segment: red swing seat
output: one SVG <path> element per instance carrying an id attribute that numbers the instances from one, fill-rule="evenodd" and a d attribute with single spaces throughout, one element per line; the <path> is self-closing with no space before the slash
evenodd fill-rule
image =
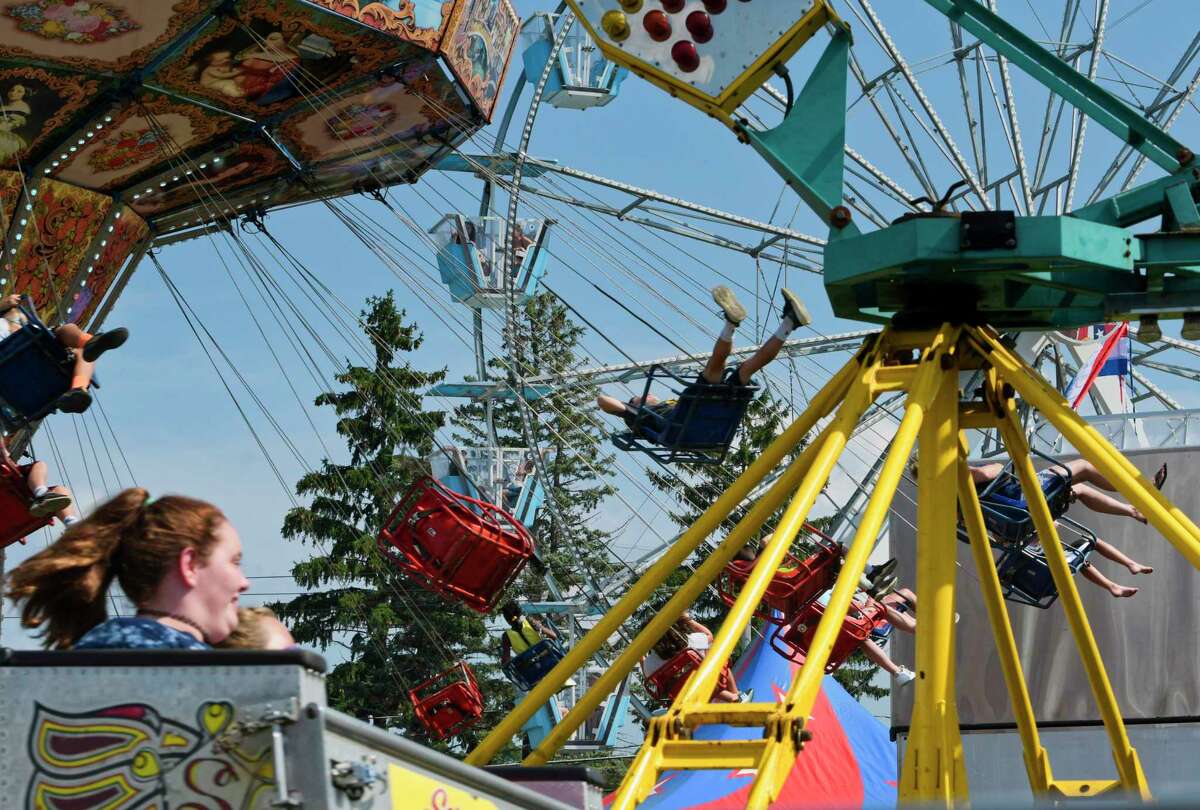
<path id="1" fill-rule="evenodd" d="M 754 615 L 771 624 L 782 624 L 798 614 L 832 585 L 840 568 L 841 554 L 838 544 L 822 532 L 806 524 L 805 529 L 817 538 L 817 550 L 802 560 L 789 553 L 770 583 Z M 717 590 L 723 602 L 732 606 L 753 571 L 757 561 L 733 560 L 722 572 L 717 581 Z"/>
<path id="2" fill-rule="evenodd" d="M 477 612 L 488 613 L 494 608 L 504 590 L 517 576 L 534 553 L 533 541 L 525 527 L 504 510 L 490 503 L 457 493 L 430 477 L 421 477 L 404 495 L 389 517 L 379 535 L 380 552 L 397 567 L 413 576 L 423 587 L 461 602 Z"/>
<path id="3" fill-rule="evenodd" d="M 664 703 L 672 702 L 684 685 L 687 679 L 699 666 L 703 659 L 702 653 L 689 647 L 676 654 L 651 674 L 647 674 L 644 685 L 651 698 Z M 732 690 L 734 681 L 731 671 L 727 664 L 721 674 L 713 693 Z"/>
<path id="4" fill-rule="evenodd" d="M 482 717 L 484 703 L 472 670 L 465 662 L 460 662 L 449 669 L 431 678 L 409 691 L 409 697 L 413 704 L 415 717 L 435 740 L 443 740 L 453 736 L 472 726 Z"/>
<path id="5" fill-rule="evenodd" d="M 868 597 L 864 604 L 852 604 L 835 640 L 831 653 L 825 667 L 827 674 L 836 671 L 864 641 L 869 639 L 873 630 L 887 621 L 886 610 L 881 603 Z M 806 607 L 791 621 L 776 631 L 771 638 L 772 647 L 783 656 L 796 663 L 803 663 L 825 609 L 824 605 L 814 601 Z"/>
<path id="6" fill-rule="evenodd" d="M 0 464 L 0 550 L 17 542 L 24 542 L 25 538 L 37 530 L 52 523 L 52 517 L 39 518 L 32 516 L 29 509 L 33 498 L 21 469 L 5 464 Z"/>

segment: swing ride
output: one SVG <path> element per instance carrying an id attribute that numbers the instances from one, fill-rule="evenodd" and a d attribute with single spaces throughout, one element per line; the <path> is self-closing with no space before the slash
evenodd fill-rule
<path id="1" fill-rule="evenodd" d="M 302 296 L 347 333 L 357 322 L 328 277 L 310 273 L 266 225 L 268 215 L 305 204 L 323 206 L 445 324 L 470 364 L 426 396 L 479 414 L 467 436 L 413 416 L 434 447 L 375 535 L 378 562 L 442 603 L 489 617 L 519 580 L 546 597 L 521 609 L 554 619 L 559 638 L 534 640 L 502 669 L 520 697 L 503 719 L 488 709 L 489 650 L 451 649 L 429 632 L 433 678 L 394 678 L 424 736 L 466 754 L 466 766 L 393 745 L 384 733 L 328 709 L 313 661 L 261 659 L 278 682 L 260 693 L 247 685 L 260 662 L 232 658 L 227 702 L 196 692 L 198 728 L 175 720 L 192 752 L 170 760 L 164 744 L 129 766 L 128 792 L 186 790 L 176 766 L 208 742 L 248 774 L 276 807 L 397 795 L 414 773 L 413 791 L 467 788 L 502 806 L 559 806 L 480 771 L 517 738 L 530 774 L 562 752 L 637 749 L 611 806 L 658 806 L 662 785 L 715 772 L 738 774 L 737 807 L 783 806 L 807 757 L 826 756 L 827 680 L 869 639 L 887 643 L 892 625 L 864 575 L 881 535 L 914 529 L 905 575 L 922 596 L 900 769 L 891 775 L 901 802 L 951 805 L 969 797 L 955 675 L 964 653 L 999 660 L 1007 699 L 1032 794 L 1041 800 L 1111 794 L 1148 801 L 1152 790 L 1098 643 L 1074 577 L 1095 555 L 1099 533 L 1069 516 L 1071 472 L 1046 489 L 1037 472 L 1075 449 L 1192 565 L 1200 568 L 1200 529 L 1062 397 L 1072 376 L 1088 376 L 1091 342 L 1071 336 L 1091 324 L 1137 321 L 1128 402 L 1153 400 L 1187 424 L 1175 380 L 1200 380 L 1179 358 L 1198 354 L 1200 181 L 1191 149 L 1169 132 L 1200 83 L 1200 36 L 1164 81 L 1139 73 L 1159 94 L 1138 108 L 1097 79 L 1109 2 L 1100 0 L 1088 43 L 1070 42 L 1081 3 L 1065 0 L 1061 42 L 1036 41 L 992 1 L 914 0 L 953 36 L 943 92 L 962 90 L 973 168 L 920 83 L 929 66 L 906 61 L 869 1 L 809 0 L 800 4 L 570 0 L 521 22 L 509 3 L 347 0 L 23 3 L 19 24 L 0 34 L 1 151 L 4 292 L 30 295 L 29 325 L 0 341 L 0 421 L 25 447 L 51 413 L 71 370 L 49 327 L 71 322 L 96 331 L 148 257 L 201 343 L 219 348 L 159 261 L 172 245 L 222 238 L 284 319 L 299 321 Z M 617 181 L 530 154 L 538 114 L 598 117 L 633 95 L 629 72 L 707 114 L 765 161 L 829 234 L 824 238 Z M 706 299 L 699 249 L 755 262 L 754 305 L 773 299 L 790 271 L 819 273 L 834 315 L 873 328 L 783 340 L 780 363 L 747 385 L 697 381 L 693 313 Z M 1059 603 L 1117 773 L 1065 779 L 1051 770 L 1037 684 L 1026 681 L 1014 634 Z M 563 457 L 576 452 L 599 479 L 622 479 L 613 496 L 629 527 L 664 538 L 597 556 L 573 535 L 564 511 Z M 742 459 L 679 534 L 638 502 L 667 514 L 644 474 L 689 486 L 697 469 L 721 476 L 745 441 L 753 405 L 775 399 L 785 415 L 772 443 Z M 531 364 L 522 318 L 540 294 L 554 297 L 608 350 L 547 375 Z M 84 662 L 47 653 L 4 659 L 0 672 L 20 688 L 23 726 L 63 723 L 86 735 L 104 720 L 86 694 L 35 717 L 39 670 L 65 683 Z M 682 614 L 707 593 L 728 608 L 709 649 L 685 648 L 639 679 L 639 663 Z M 596 438 L 572 448 L 564 400 L 605 383 L 641 399 L 624 430 L 595 418 Z M 1066 146 L 1045 135 L 1034 166 L 1025 165 L 1012 73 L 1046 91 L 1046 132 L 1070 129 Z M 86 781 L 47 746 L 34 763 L 10 763 L 30 797 L 66 795 Z M 3 469 L 0 550 L 48 524 L 28 515 L 28 486 Z M 1087 122 L 1115 138 L 1119 156 L 1082 203 L 1081 156 Z M 1148 420 L 1127 415 L 1124 389 L 1089 382 L 1079 394 L 1148 446 Z M 856 106 L 874 111 L 899 159 L 856 148 Z M 196 658 L 150 665 L 152 712 L 167 713 L 171 672 L 204 665 Z M 754 667 L 783 666 L 742 703 L 711 703 Z M 678 348 L 676 356 L 639 361 L 616 322 Z M 972 454 L 1009 459 L 1004 474 L 974 487 L 966 465 Z M 977 599 L 987 623 L 956 629 L 956 606 Z M 916 143 L 933 143 L 951 169 L 949 178 L 931 172 Z M 567 579 L 540 562 L 549 548 L 578 562 Z M 756 346 L 734 346 L 730 363 L 752 356 L 770 335 L 755 312 Z M 822 498 L 835 510 L 825 533 L 807 524 Z M 429 208 L 421 220 L 395 198 L 401 185 Z M 988 156 L 987 135 L 1013 153 L 1010 171 Z M 256 250 L 276 260 L 300 294 L 285 291 Z M 138 735 L 154 724 L 123 709 L 112 715 Z M 397 606 L 425 633 L 421 611 L 398 591 Z M 306 745 L 345 746 L 330 767 Z M 961 546 L 977 579 L 962 582 L 954 562 Z M 654 592 L 676 574 L 686 578 L 663 605 Z M 626 244 L 592 232 L 599 220 L 628 235 Z M 1184 341 L 1161 334 L 1169 319 L 1184 320 Z M 903 486 L 914 450 L 919 471 L 911 496 Z M 819 364 L 831 352 L 852 355 L 839 369 Z M 866 63 L 873 48 L 887 57 L 881 74 Z M 883 169 L 909 171 L 916 194 Z M 1055 180 L 1050 155 L 1065 152 L 1065 171 Z M 131 675 L 114 692 L 139 700 Z M 380 751 L 390 775 L 362 763 Z M 738 552 L 766 536 L 753 561 Z M 301 755 L 322 777 L 299 775 Z M 733 658 L 748 632 L 753 652 Z M 377 225 L 358 200 L 388 218 Z"/>

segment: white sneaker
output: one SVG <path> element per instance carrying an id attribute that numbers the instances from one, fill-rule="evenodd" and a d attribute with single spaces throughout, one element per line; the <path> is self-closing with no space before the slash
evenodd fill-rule
<path id="1" fill-rule="evenodd" d="M 751 701 L 752 695 L 752 689 L 747 691 L 739 693 L 739 703 L 747 703 Z"/>
<path id="2" fill-rule="evenodd" d="M 896 686 L 904 686 L 912 682 L 916 678 L 916 674 L 904 667 L 900 667 L 899 671 L 892 676 L 893 681 Z"/>

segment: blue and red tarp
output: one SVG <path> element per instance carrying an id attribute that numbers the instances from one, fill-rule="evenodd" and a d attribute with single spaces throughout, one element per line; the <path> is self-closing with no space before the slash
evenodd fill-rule
<path id="1" fill-rule="evenodd" d="M 806 744 L 773 808 L 852 807 L 895 807 L 897 795 L 896 752 L 884 725 L 855 700 L 831 676 L 826 676 L 812 714 L 813 739 Z M 722 771 L 668 771 L 661 775 L 652 795 L 640 806 L 644 810 L 675 810 L 685 808 L 720 810 L 745 807 L 754 774 L 753 770 L 730 770 Z M 741 658 L 734 671 L 740 690 L 753 690 L 753 702 L 781 701 L 799 667 L 782 657 L 760 638 Z M 761 737 L 761 730 L 709 725 L 697 731 L 696 739 L 746 739 Z"/>

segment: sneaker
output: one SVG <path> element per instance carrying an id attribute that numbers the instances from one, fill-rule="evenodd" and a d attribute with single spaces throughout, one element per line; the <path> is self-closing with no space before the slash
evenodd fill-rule
<path id="1" fill-rule="evenodd" d="M 739 693 L 738 703 L 747 703 L 751 701 L 753 693 L 751 689 L 746 691 Z"/>
<path id="2" fill-rule="evenodd" d="M 886 577 L 893 574 L 898 564 L 897 558 L 892 558 L 878 565 L 868 566 L 866 569 L 865 575 L 869 580 L 874 581 L 878 580 L 882 577 Z"/>
<path id="3" fill-rule="evenodd" d="M 904 667 L 901 667 L 898 672 L 891 677 L 896 686 L 905 686 L 915 680 L 916 674 Z"/>
<path id="4" fill-rule="evenodd" d="M 67 413 L 81 413 L 85 411 L 90 407 L 92 400 L 90 393 L 85 388 L 73 388 L 61 396 L 57 404 L 57 409 L 62 412 Z"/>
<path id="5" fill-rule="evenodd" d="M 799 297 L 791 290 L 784 288 L 780 291 L 785 301 L 783 309 L 782 317 L 790 320 L 795 328 L 809 325 L 812 321 L 811 315 Z"/>
<path id="6" fill-rule="evenodd" d="M 746 309 L 737 299 L 731 289 L 722 285 L 712 289 L 712 296 L 714 301 L 722 310 L 726 320 L 735 326 L 740 325 L 741 321 L 745 319 L 747 315 Z"/>
<path id="7" fill-rule="evenodd" d="M 127 328 L 119 327 L 114 329 L 94 335 L 84 346 L 82 352 L 83 359 L 88 362 L 93 362 L 102 354 L 108 350 L 118 348 L 126 342 L 129 334 Z"/>
<path id="8" fill-rule="evenodd" d="M 49 492 L 32 499 L 29 511 L 31 516 L 39 518 L 48 517 L 70 506 L 72 502 L 71 497 L 61 494 Z"/>
<path id="9" fill-rule="evenodd" d="M 1155 474 L 1154 477 L 1153 482 L 1156 489 L 1161 491 L 1164 484 L 1167 478 L 1168 472 L 1168 466 L 1165 462 Z"/>
<path id="10" fill-rule="evenodd" d="M 898 578 L 893 574 L 888 574 L 871 580 L 871 586 L 866 589 L 871 596 L 878 599 L 894 590 L 898 584 Z"/>

